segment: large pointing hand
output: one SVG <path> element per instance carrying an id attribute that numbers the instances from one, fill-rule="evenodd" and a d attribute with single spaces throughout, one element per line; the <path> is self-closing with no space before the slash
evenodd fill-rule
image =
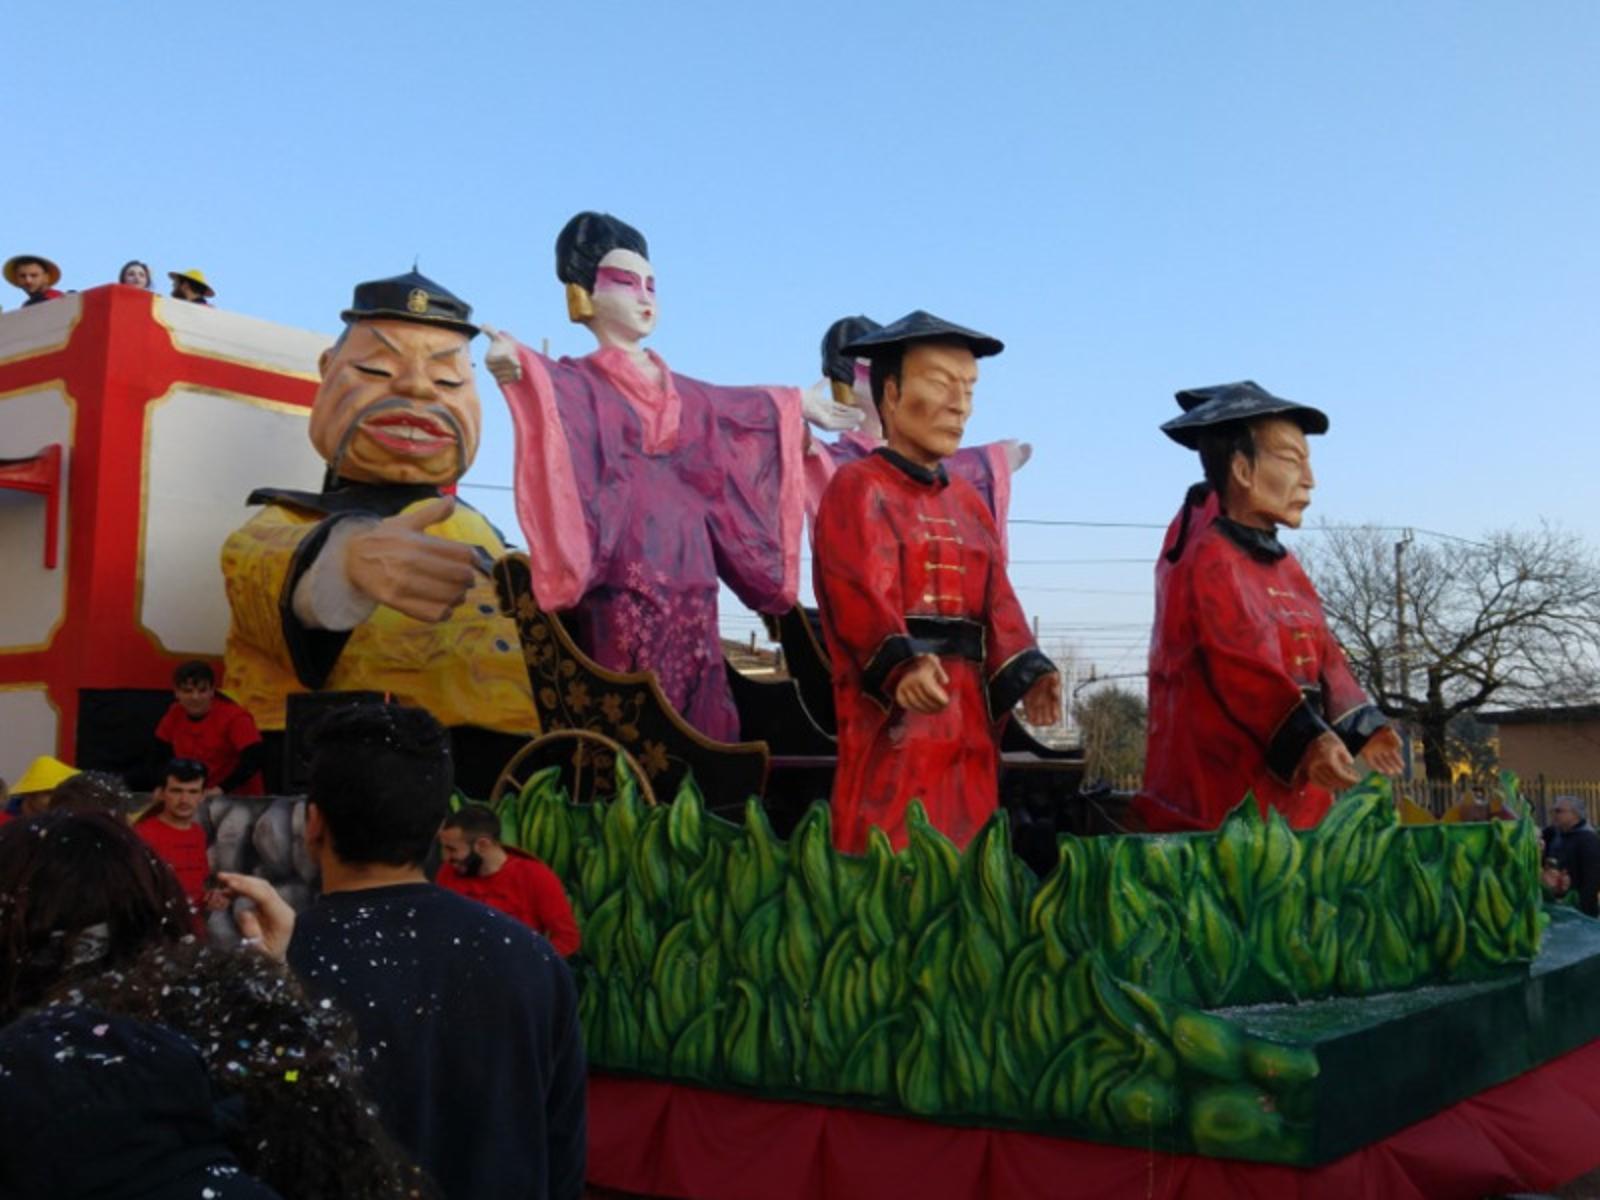
<path id="1" fill-rule="evenodd" d="M 424 530 L 449 518 L 456 502 L 450 497 L 440 497 L 384 520 L 367 530 L 351 535 L 346 543 L 344 571 L 351 584 L 365 595 L 419 621 L 436 622 L 445 619 L 465 597 L 474 580 L 476 555 L 474 546 L 429 534 Z"/>
<path id="2" fill-rule="evenodd" d="M 488 325 L 482 325 L 481 330 L 491 340 L 485 359 L 485 365 L 497 382 L 504 384 L 521 380 L 522 370 L 517 351 L 517 342 L 511 336 Z"/>

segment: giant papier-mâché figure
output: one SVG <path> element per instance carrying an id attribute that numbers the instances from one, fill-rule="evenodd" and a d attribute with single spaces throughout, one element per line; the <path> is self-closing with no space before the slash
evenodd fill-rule
<path id="1" fill-rule="evenodd" d="M 1333 793 L 1358 782 L 1357 753 L 1379 771 L 1400 771 L 1399 738 L 1356 681 L 1326 622 L 1315 590 L 1297 560 L 1277 539 L 1278 527 L 1299 528 L 1314 485 L 1307 435 L 1326 432 L 1329 419 L 1320 411 L 1273 395 L 1251 381 L 1178 392 L 1184 414 L 1161 427 L 1177 443 L 1199 452 L 1206 482 L 1193 488 L 1170 528 L 1157 566 L 1154 628 L 1149 661 L 1149 719 L 1145 780 L 1135 804 L 1151 829 L 1213 828 L 1250 791 L 1263 812 L 1279 808 L 1295 828 L 1311 827 L 1327 812 Z"/>
<path id="2" fill-rule="evenodd" d="M 584 212 L 571 219 L 556 240 L 557 277 L 567 286 L 569 317 L 587 326 L 600 347 L 585 357 L 554 360 L 497 333 L 486 361 L 510 404 L 516 432 L 516 507 L 528 544 L 534 598 L 547 611 L 574 610 L 579 643 L 602 667 L 654 672 L 665 696 L 689 722 L 712 739 L 735 740 L 740 724 L 725 674 L 716 618 L 719 580 L 753 610 L 783 612 L 796 601 L 805 491 L 803 464 L 806 419 L 834 429 L 855 425 L 860 415 L 831 401 L 824 388 L 717 386 L 674 373 L 644 342 L 657 321 L 656 283 L 645 240 L 637 230 L 606 214 Z"/>
<path id="3" fill-rule="evenodd" d="M 861 425 L 828 442 L 813 437 L 806 453 L 807 511 L 813 522 L 821 497 L 837 468 L 866 456 L 885 443 L 883 428 L 871 396 L 870 364 L 843 354 L 843 346 L 881 328 L 880 324 L 863 315 L 840 318 L 827 328 L 821 342 L 821 366 L 837 404 L 854 406 L 863 414 Z M 979 493 L 994 516 L 1003 542 L 1006 536 L 1012 475 L 1032 457 L 1030 444 L 1013 439 L 959 449 L 942 463 L 949 474 L 968 481 Z"/>
<path id="4" fill-rule="evenodd" d="M 538 730 L 515 624 L 501 615 L 486 565 L 505 550 L 493 526 L 466 504 L 441 492 L 463 476 L 478 448 L 481 414 L 468 347 L 477 332 L 468 304 L 417 272 L 356 286 L 342 336 L 320 359 L 321 381 L 310 416 L 309 437 L 328 465 L 326 487 L 317 493 L 263 488 L 249 498 L 263 508 L 226 540 L 221 558 L 232 617 L 225 655 L 228 689 L 265 731 L 284 728 L 286 693 L 299 690 L 377 690 L 429 710 L 445 725 L 524 737 Z"/>
<path id="5" fill-rule="evenodd" d="M 1007 577 L 1002 539 L 991 512 L 972 485 L 947 473 L 942 463 L 957 451 L 971 407 L 978 358 L 1001 351 L 1000 341 L 919 311 L 844 346 L 844 354 L 870 360 L 872 388 L 887 444 L 838 470 L 822 499 L 815 530 L 815 587 L 834 675 L 839 759 L 832 800 L 834 841 L 842 851 L 863 852 L 871 825 L 883 828 L 896 848 L 906 845 L 909 803 L 920 799 L 934 825 L 962 847 L 976 834 L 998 804 L 999 734 L 1020 699 L 1032 724 L 1054 724 L 1061 702 L 1060 675 L 1038 647 Z"/>

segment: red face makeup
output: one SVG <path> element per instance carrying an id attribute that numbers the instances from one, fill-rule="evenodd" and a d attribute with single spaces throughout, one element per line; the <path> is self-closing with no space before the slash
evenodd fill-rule
<path id="1" fill-rule="evenodd" d="M 655 275 L 648 261 L 633 251 L 619 249 L 608 252 L 597 268 L 595 282 L 590 298 L 592 314 L 587 321 L 601 344 L 636 345 L 653 331 L 658 311 L 657 307 Z"/>

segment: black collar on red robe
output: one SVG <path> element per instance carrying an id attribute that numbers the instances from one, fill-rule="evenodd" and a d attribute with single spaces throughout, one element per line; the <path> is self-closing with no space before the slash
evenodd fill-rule
<path id="1" fill-rule="evenodd" d="M 1255 558 L 1264 562 L 1275 562 L 1287 556 L 1287 549 L 1276 538 L 1275 531 L 1243 525 L 1219 514 L 1214 523 L 1226 537 Z"/>
<path id="2" fill-rule="evenodd" d="M 910 478 L 923 485 L 943 487 L 949 483 L 948 476 L 942 463 L 930 469 L 919 464 L 885 446 L 880 446 L 873 451 Z"/>

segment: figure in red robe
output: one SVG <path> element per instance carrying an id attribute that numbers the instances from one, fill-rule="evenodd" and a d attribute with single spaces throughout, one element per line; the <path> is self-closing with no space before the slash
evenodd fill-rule
<path id="1" fill-rule="evenodd" d="M 843 852 L 864 852 L 871 825 L 884 829 L 896 849 L 907 843 L 906 813 L 911 800 L 921 800 L 933 824 L 962 847 L 976 834 L 998 803 L 998 735 L 1019 699 L 1032 723 L 1048 726 L 1060 717 L 1060 677 L 1051 661 L 1039 651 L 1006 575 L 1002 540 L 989 510 L 969 483 L 948 477 L 940 461 L 956 450 L 970 409 L 977 357 L 999 352 L 1000 342 L 918 311 L 849 345 L 847 353 L 872 360 L 873 395 L 887 433 L 887 446 L 839 469 L 822 499 L 816 525 L 815 586 L 834 675 L 839 757 L 832 802 L 834 842 Z"/>
<path id="2" fill-rule="evenodd" d="M 1150 656 L 1148 736 L 1145 781 L 1135 804 L 1151 830 L 1214 828 L 1251 791 L 1264 814 L 1278 808 L 1295 828 L 1311 827 L 1327 812 L 1334 792 L 1358 782 L 1355 754 L 1386 773 L 1401 770 L 1398 737 L 1356 681 L 1327 624 L 1314 588 L 1297 561 L 1276 538 L 1277 526 L 1299 527 L 1313 484 L 1306 435 L 1324 433 L 1329 423 L 1321 411 L 1278 398 L 1249 381 L 1178 393 L 1186 413 L 1162 427 L 1175 441 L 1200 451 L 1207 483 L 1193 488 L 1167 536 L 1156 572 L 1156 611 Z"/>

